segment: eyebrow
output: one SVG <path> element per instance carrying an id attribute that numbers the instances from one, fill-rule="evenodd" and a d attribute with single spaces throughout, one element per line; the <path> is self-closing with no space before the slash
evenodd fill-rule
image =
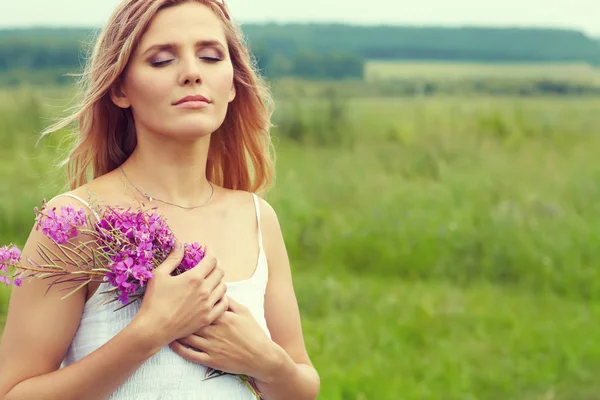
<path id="1" fill-rule="evenodd" d="M 141 54 L 144 55 L 148 53 L 153 50 L 159 50 L 159 51 L 176 49 L 179 45 L 175 43 L 166 43 L 162 44 L 156 44 L 151 46 Z M 204 40 L 196 42 L 195 46 L 196 48 L 215 47 L 220 47 L 224 49 L 224 45 L 218 40 Z"/>

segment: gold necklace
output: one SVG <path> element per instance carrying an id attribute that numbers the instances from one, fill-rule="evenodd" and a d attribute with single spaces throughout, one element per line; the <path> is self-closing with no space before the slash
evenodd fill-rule
<path id="1" fill-rule="evenodd" d="M 208 182 L 211 188 L 211 193 L 209 197 L 203 204 L 191 207 L 187 207 L 159 199 L 153 196 L 148 195 L 147 193 L 140 190 L 129 178 L 125 172 L 122 166 L 118 168 L 120 168 L 124 176 L 131 186 L 136 189 L 136 191 L 150 202 L 155 201 L 159 202 L 186 210 L 190 210 L 206 206 L 212 198 L 214 194 L 214 188 L 213 184 L 209 181 Z"/>

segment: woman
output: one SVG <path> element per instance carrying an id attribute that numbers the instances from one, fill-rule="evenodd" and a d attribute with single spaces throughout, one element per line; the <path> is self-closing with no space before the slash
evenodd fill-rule
<path id="1" fill-rule="evenodd" d="M 204 380 L 207 367 L 252 377 L 265 399 L 314 399 L 319 391 L 319 378 L 306 352 L 286 251 L 276 214 L 269 204 L 253 194 L 266 188 L 271 180 L 269 93 L 253 69 L 241 35 L 231 21 L 225 5 L 213 0 L 125 0 L 116 10 L 98 41 L 85 76 L 86 92 L 81 107 L 74 115 L 49 129 L 45 135 L 76 121 L 79 125 L 79 139 L 67 163 L 72 190 L 51 200 L 48 207 L 87 206 L 90 200 L 127 207 L 144 202 L 158 208 L 181 243 L 198 242 L 207 246 L 207 256 L 193 269 L 177 277 L 169 275 L 182 259 L 181 245 L 158 267 L 142 301 L 115 312 L 111 306 L 100 305 L 101 290 L 97 283 L 62 301 L 59 286 L 46 293 L 46 282 L 36 279 L 13 291 L 0 351 L 0 397 L 10 399 L 253 399 L 252 393 L 232 374 Z M 39 231 L 32 230 L 22 255 L 39 260 L 34 248 L 41 242 L 53 246 Z M 87 172 L 91 169 L 93 180 L 87 182 Z"/>

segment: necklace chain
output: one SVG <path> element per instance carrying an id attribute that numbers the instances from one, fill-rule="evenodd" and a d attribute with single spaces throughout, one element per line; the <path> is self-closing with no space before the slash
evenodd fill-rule
<path id="1" fill-rule="evenodd" d="M 120 168 L 124 176 L 129 183 L 136 191 L 150 202 L 155 201 L 159 202 L 186 210 L 190 210 L 206 206 L 212 198 L 214 194 L 214 188 L 213 184 L 209 181 L 208 182 L 211 188 L 211 193 L 207 200 L 203 204 L 195 206 L 189 207 L 182 206 L 177 204 L 165 201 L 149 195 L 145 192 L 141 191 L 129 178 L 122 167 Z"/>

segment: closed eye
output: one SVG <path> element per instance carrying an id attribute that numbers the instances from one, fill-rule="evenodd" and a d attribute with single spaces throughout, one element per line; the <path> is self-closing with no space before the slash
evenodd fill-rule
<path id="1" fill-rule="evenodd" d="M 218 62 L 223 60 L 221 58 L 209 57 L 200 57 L 200 59 L 210 62 Z"/>
<path id="2" fill-rule="evenodd" d="M 153 62 L 150 64 L 154 67 L 159 67 L 167 64 L 173 61 L 172 58 L 171 60 L 167 60 L 155 62 Z"/>
<path id="3" fill-rule="evenodd" d="M 154 62 L 150 62 L 153 67 L 158 67 L 166 65 L 175 60 L 171 59 L 167 60 Z M 199 57 L 199 59 L 212 63 L 223 61 L 221 58 L 209 57 Z"/>

